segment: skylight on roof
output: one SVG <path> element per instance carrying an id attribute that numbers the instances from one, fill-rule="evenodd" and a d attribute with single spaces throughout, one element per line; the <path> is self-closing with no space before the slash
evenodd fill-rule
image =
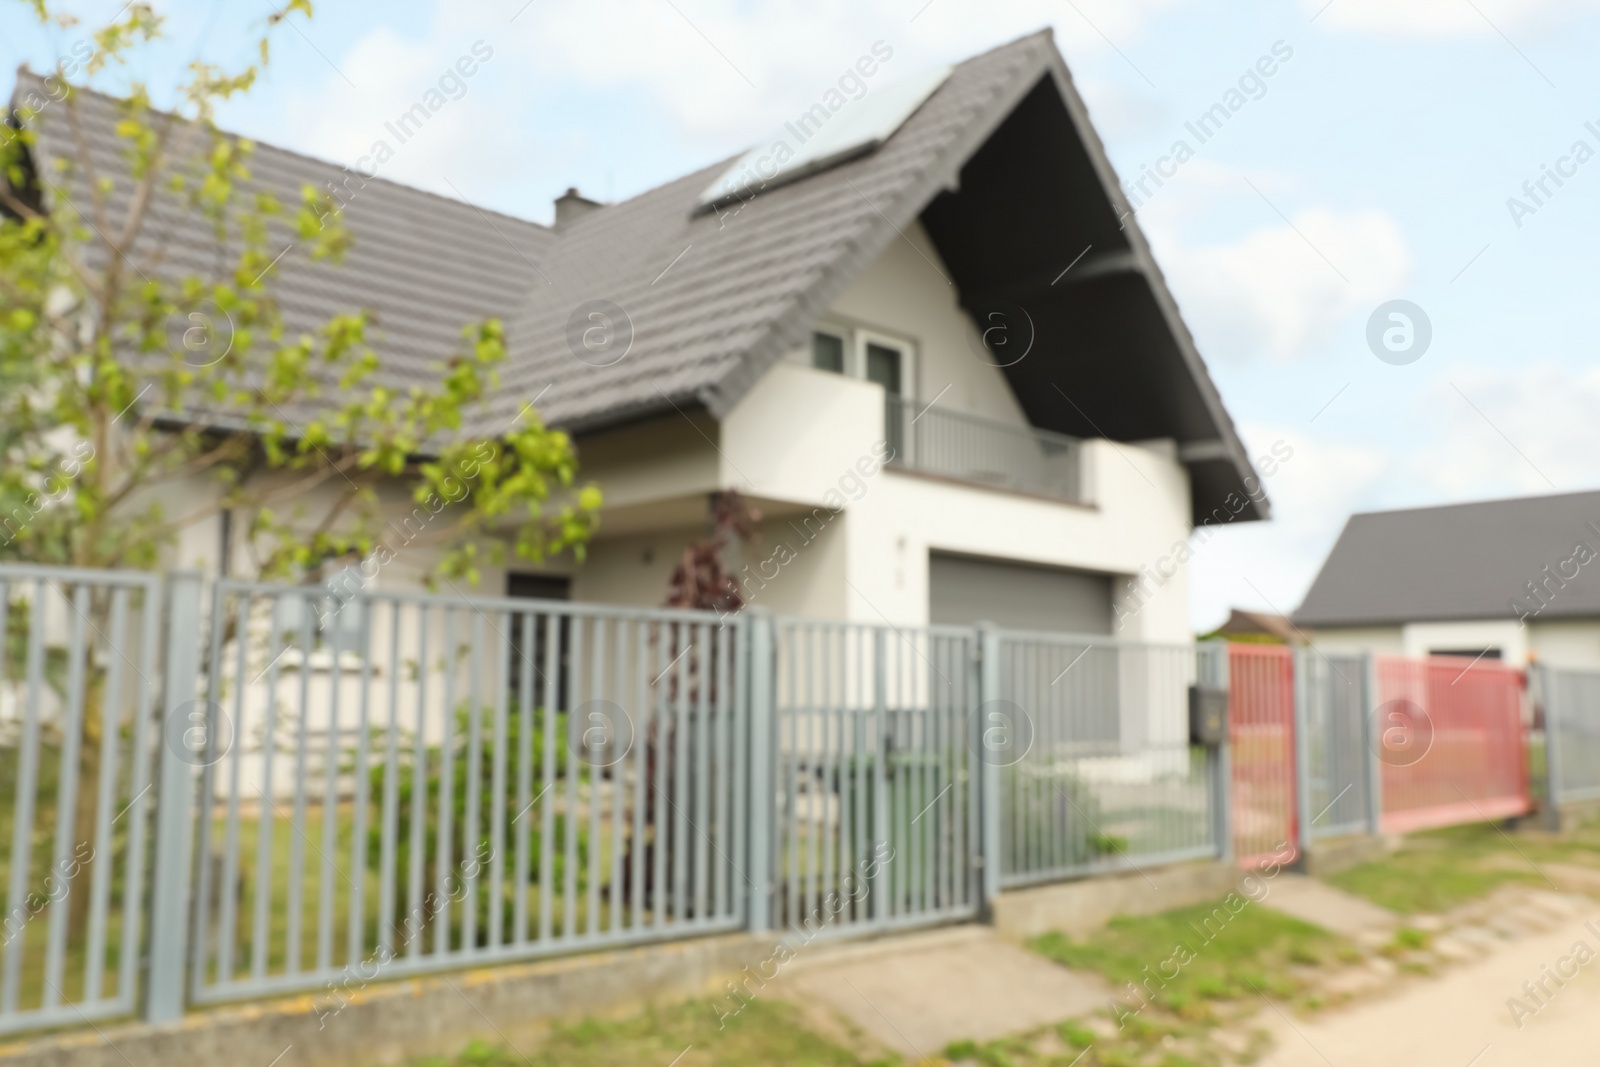
<path id="1" fill-rule="evenodd" d="M 874 150 L 886 142 L 947 78 L 953 68 L 945 66 L 877 87 L 869 87 L 859 98 L 849 98 L 832 89 L 825 99 L 839 98 L 843 105 L 831 110 L 826 102 L 818 102 L 747 152 L 699 196 L 700 206 L 710 206 L 771 188 L 827 168 L 845 160 Z"/>

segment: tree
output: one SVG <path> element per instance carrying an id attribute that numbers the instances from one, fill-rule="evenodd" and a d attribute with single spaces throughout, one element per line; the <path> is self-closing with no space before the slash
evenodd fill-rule
<path id="1" fill-rule="evenodd" d="M 333 316 L 315 333 L 288 336 L 273 291 L 286 241 L 314 259 L 338 261 L 354 239 L 331 197 L 308 186 L 297 205 L 286 205 L 251 178 L 252 144 L 215 128 L 215 106 L 250 90 L 270 56 L 269 35 L 289 17 L 312 17 L 310 0 L 293 0 L 269 17 L 252 64 L 233 72 L 195 61 L 176 87 L 176 111 L 156 111 L 146 84 L 136 81 L 118 108 L 115 135 L 121 157 L 112 167 L 88 149 L 81 95 L 70 80 L 126 65 L 162 34 L 162 19 L 142 0 L 87 35 L 0 133 L 0 558 L 83 567 L 154 568 L 181 531 L 227 511 L 236 517 L 254 577 L 313 583 L 355 559 L 385 564 L 394 554 L 380 534 L 396 513 L 447 512 L 408 541 L 444 547 L 438 575 L 476 583 L 483 560 L 501 561 L 507 548 L 526 560 L 571 550 L 580 560 L 601 499 L 595 487 L 575 488 L 577 457 L 567 435 L 545 427 L 529 406 L 517 424 L 489 437 L 471 429 L 475 410 L 498 386 L 507 346 L 498 320 L 465 323 L 458 351 L 440 354 L 435 382 L 399 386 L 370 340 L 371 316 L 360 308 Z M 102 659 L 91 655 L 76 814 L 78 841 L 92 840 L 103 692 Z M 208 270 L 180 270 L 156 217 L 203 219 L 216 239 Z M 38 165 L 37 138 L 47 123 L 61 123 L 79 149 L 53 169 Z M 216 492 L 189 510 L 169 514 L 162 489 L 199 479 L 213 481 Z M 182 358 L 214 340 L 207 313 L 231 322 L 231 345 L 213 360 Z M 76 25 L 49 0 L 28 0 L 41 24 Z"/>

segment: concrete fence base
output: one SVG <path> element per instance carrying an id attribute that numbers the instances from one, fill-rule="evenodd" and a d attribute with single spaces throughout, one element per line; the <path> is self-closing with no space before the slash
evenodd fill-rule
<path id="1" fill-rule="evenodd" d="M 1549 808 L 1549 801 L 1542 802 L 1545 806 L 1542 823 L 1547 828 L 1561 832 L 1568 831 L 1600 817 L 1600 797 L 1579 801 L 1565 801 Z"/>
<path id="2" fill-rule="evenodd" d="M 993 922 L 1002 937 L 1018 941 L 1054 930 L 1078 936 L 1096 929 L 1116 915 L 1146 915 L 1181 906 L 1215 900 L 1236 887 L 1243 872 L 1232 862 L 1206 861 L 1038 887 L 1002 893 L 994 907 Z"/>
<path id="3" fill-rule="evenodd" d="M 286 1067 L 347 1067 L 394 1063 L 419 1055 L 456 1053 L 472 1037 L 518 1044 L 538 1038 L 555 1018 L 626 1013 L 654 1002 L 671 1003 L 719 991 L 723 981 L 769 955 L 777 937 L 735 934 L 524 964 L 502 966 L 372 985 L 341 1000 L 329 993 L 199 1012 L 171 1024 L 129 1023 L 0 1046 L 0 1063 L 7 1067 L 126 1067 L 130 1064 L 169 1067 L 212 1067 L 222 1064 Z"/>
<path id="4" fill-rule="evenodd" d="M 1319 877 L 1334 874 L 1362 864 L 1382 859 L 1399 847 L 1400 838 L 1396 836 L 1359 834 L 1314 841 L 1306 851 L 1303 867 L 1304 873 Z"/>

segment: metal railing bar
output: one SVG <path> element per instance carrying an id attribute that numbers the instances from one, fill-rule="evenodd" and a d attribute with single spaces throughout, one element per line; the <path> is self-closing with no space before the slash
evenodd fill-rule
<path id="1" fill-rule="evenodd" d="M 503 904 L 505 865 L 507 774 L 510 743 L 509 724 L 510 659 L 512 648 L 508 631 L 512 629 L 510 614 L 501 619 L 505 626 L 497 626 L 495 702 L 494 713 L 494 747 L 491 763 L 491 835 L 489 859 L 488 920 L 488 943 L 490 948 L 499 947 L 503 938 Z"/>
<path id="2" fill-rule="evenodd" d="M 85 716 L 86 624 L 90 589 L 86 584 L 78 583 L 73 587 L 74 615 L 71 622 L 67 689 L 60 758 L 54 843 L 51 872 L 58 880 L 67 865 L 67 857 L 73 848 L 80 754 Z M 62 892 L 55 894 L 50 910 L 46 944 L 45 990 L 43 996 L 43 1008 L 48 1009 L 57 1005 L 63 995 L 67 926 L 71 881 L 66 879 Z"/>
<path id="3" fill-rule="evenodd" d="M 406 954 L 409 961 L 420 959 L 423 950 L 425 933 L 422 909 L 425 862 L 423 838 L 426 808 L 428 748 L 427 742 L 428 642 L 430 612 L 426 605 L 418 605 L 416 705 L 416 728 L 412 744 L 411 777 L 411 835 L 407 885 Z"/>
<path id="4" fill-rule="evenodd" d="M 584 757 L 574 765 L 577 773 L 588 773 L 589 844 L 587 862 L 587 890 L 585 932 L 591 936 L 600 931 L 600 900 L 602 773 L 590 741 L 589 724 L 580 720 L 577 725 L 582 742 L 581 747 Z M 606 620 L 596 618 L 592 624 L 591 679 L 590 702 L 604 701 L 606 671 L 607 635 Z M 573 716 L 577 718 L 577 709 L 582 706 L 574 702 Z M 603 723 L 606 715 L 602 710 L 599 714 Z M 610 729 L 608 722 L 601 731 Z"/>
<path id="5" fill-rule="evenodd" d="M 0 578 L 8 580 L 14 578 L 33 579 L 39 582 L 58 581 L 149 590 L 158 588 L 162 580 L 162 575 L 152 572 L 44 565 L 15 562 L 0 563 Z"/>
<path id="6" fill-rule="evenodd" d="M 483 798 L 482 765 L 482 707 L 480 686 L 483 670 L 482 656 L 486 638 L 486 620 L 482 612 L 475 612 L 471 621 L 471 645 L 469 662 L 468 703 L 468 730 L 466 759 L 465 806 L 462 845 L 464 876 L 462 912 L 463 926 L 461 948 L 469 951 L 477 944 L 477 926 L 479 875 L 480 815 Z"/>
<path id="7" fill-rule="evenodd" d="M 236 885 L 238 873 L 239 831 L 239 799 L 243 759 L 241 737 L 245 724 L 244 717 L 248 645 L 250 598 L 240 596 L 235 602 L 235 685 L 231 759 L 224 836 L 224 862 L 217 948 L 217 967 L 219 975 L 232 978 L 236 930 Z M 216 703 L 221 703 L 219 690 Z"/>
<path id="8" fill-rule="evenodd" d="M 556 782 L 558 733 L 557 702 L 557 687 L 561 625 L 558 615 L 546 612 L 544 616 L 545 627 L 544 718 L 541 780 L 542 784 L 540 808 L 541 830 L 540 844 L 538 938 L 541 943 L 549 942 L 552 936 L 553 914 L 553 844 L 555 836 L 555 798 L 551 795 Z"/>
<path id="9" fill-rule="evenodd" d="M 392 603 L 390 614 L 390 643 L 389 662 L 391 666 L 387 724 L 385 732 L 384 772 L 380 831 L 378 948 L 386 956 L 393 954 L 396 895 L 396 862 L 399 810 L 399 761 L 400 695 L 402 687 L 400 645 L 402 606 Z"/>
<path id="10" fill-rule="evenodd" d="M 341 710 L 343 649 L 336 646 L 331 649 L 329 680 L 329 704 L 323 767 L 324 784 L 322 810 L 322 843 L 319 853 L 317 948 L 317 969 L 324 971 L 332 967 L 336 914 L 336 896 L 338 888 L 332 876 L 337 852 L 338 806 L 339 736 L 341 728 Z M 330 610 L 336 613 L 349 605 L 339 605 L 330 599 L 326 603 Z"/>
<path id="11" fill-rule="evenodd" d="M 95 838 L 89 860 L 92 865 L 89 910 L 89 925 L 83 1002 L 92 1003 L 102 999 L 106 941 L 106 928 L 109 915 L 111 876 L 115 867 L 111 835 L 112 803 L 116 789 L 120 726 L 119 699 L 122 693 L 123 657 L 127 641 L 129 587 L 121 586 L 112 591 L 111 603 L 110 642 L 114 653 L 110 655 L 100 702 L 100 728 L 99 775 L 96 787 Z M 0 614 L 4 614 L 4 596 L 0 592 Z M 4 635 L 0 632 L 0 647 L 4 647 Z"/>
<path id="12" fill-rule="evenodd" d="M 353 966 L 363 958 L 365 945 L 365 888 L 368 849 L 367 830 L 370 783 L 370 765 L 371 693 L 372 689 L 376 611 L 373 605 L 364 602 L 353 605 L 360 613 L 359 624 L 362 640 L 356 753 L 354 779 L 354 806 L 351 835 L 351 865 L 346 956 L 346 966 Z M 398 689 L 398 677 L 391 679 L 389 688 L 392 695 Z M 380 828 L 380 836 L 386 828 Z"/>

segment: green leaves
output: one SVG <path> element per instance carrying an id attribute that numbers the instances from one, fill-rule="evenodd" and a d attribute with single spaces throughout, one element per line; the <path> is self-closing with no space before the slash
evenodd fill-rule
<path id="1" fill-rule="evenodd" d="M 179 537 L 228 508 L 262 577 L 313 580 L 338 561 L 427 545 L 440 548 L 440 573 L 473 581 L 510 551 L 529 560 L 569 551 L 580 558 L 601 502 L 597 488 L 576 486 L 577 460 L 571 440 L 530 413 L 502 425 L 486 416 L 488 401 L 515 401 L 500 394 L 507 339 L 497 319 L 464 324 L 459 345 L 426 368 L 393 366 L 366 310 L 346 309 L 307 333 L 288 335 L 275 290 L 283 265 L 312 260 L 338 264 L 354 242 L 335 195 L 306 185 L 292 214 L 252 174 L 253 144 L 212 127 L 214 105 L 251 89 L 261 67 L 227 71 L 196 62 L 179 88 L 184 121 L 153 112 L 142 85 L 118 106 L 114 127 L 122 157 L 52 159 L 57 172 L 37 206 L 0 189 L 7 212 L 0 214 L 0 555 L 100 567 L 154 566 Z M 95 34 L 90 72 L 127 60 L 162 30 L 151 4 L 137 1 Z M 216 238 L 215 255 L 171 248 L 174 211 L 206 220 Z M 31 128 L 0 144 L 0 167 L 18 188 L 28 176 Z M 419 512 L 427 521 L 403 545 L 387 544 L 397 521 Z M 81 121 L 71 94 L 51 103 L 47 121 Z M 270 27 L 311 4 L 293 0 L 269 19 Z M 40 0 L 35 13 L 54 18 L 53 4 Z"/>

